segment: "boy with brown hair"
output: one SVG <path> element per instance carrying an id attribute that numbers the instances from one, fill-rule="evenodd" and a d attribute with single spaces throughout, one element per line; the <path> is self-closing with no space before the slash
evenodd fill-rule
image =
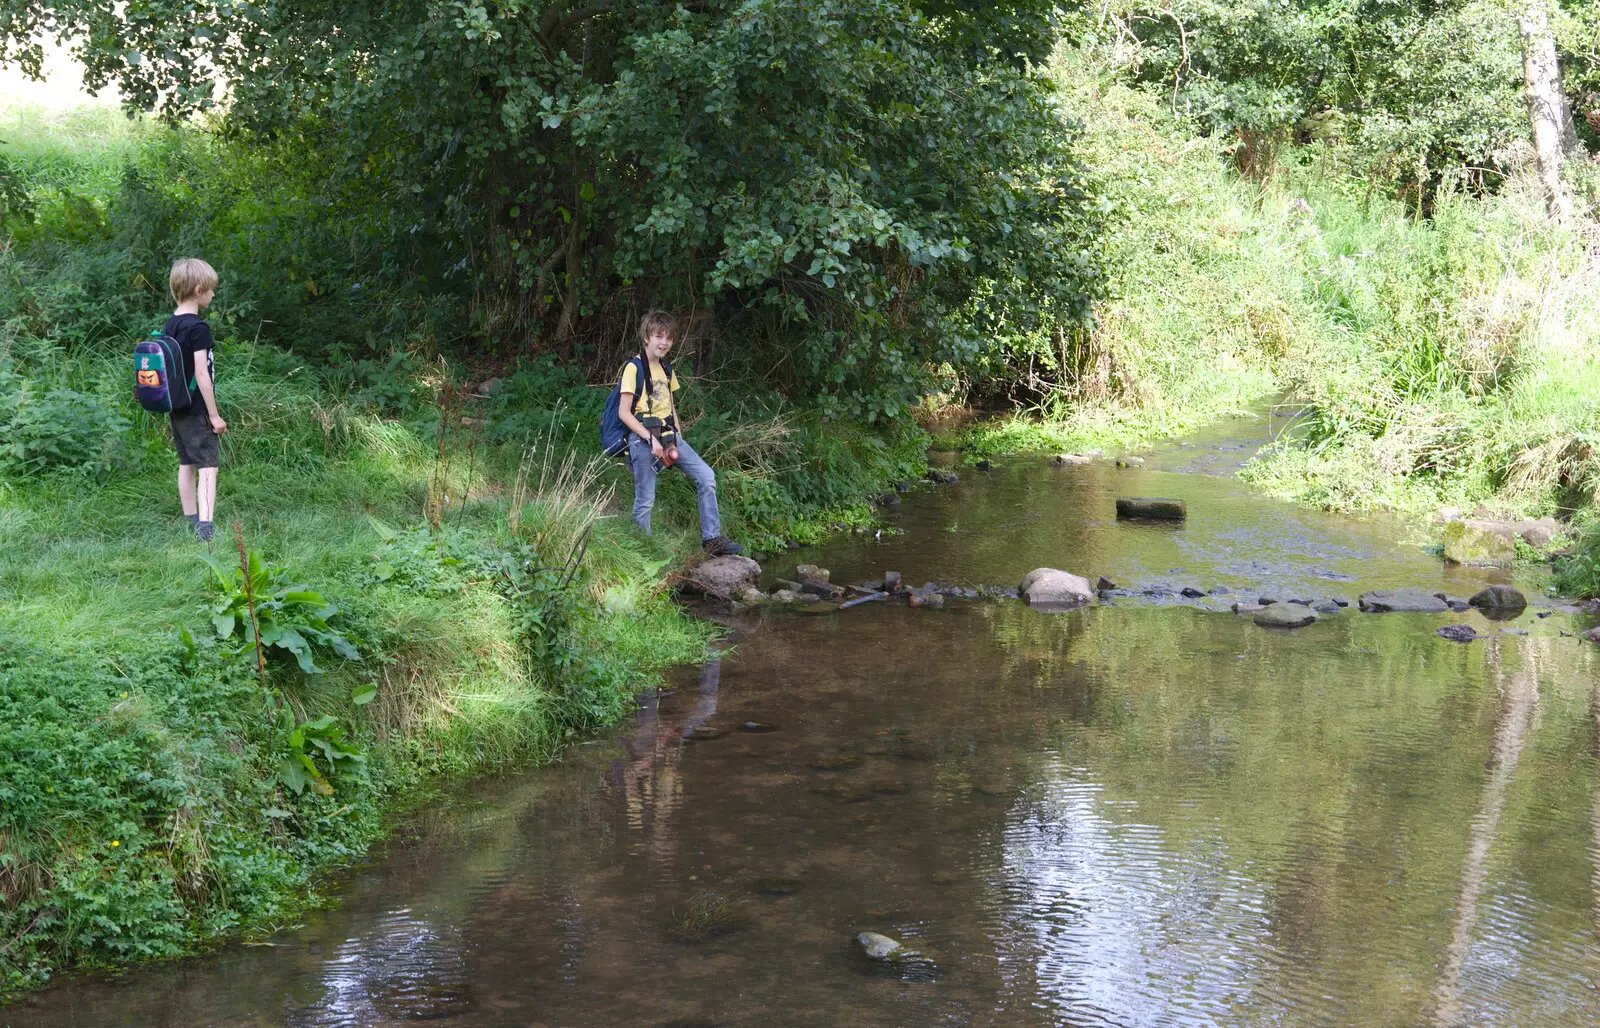
<path id="1" fill-rule="evenodd" d="M 641 351 L 638 358 L 629 360 L 622 370 L 619 386 L 618 416 L 628 431 L 628 460 L 635 479 L 634 523 L 649 535 L 658 473 L 676 466 L 688 475 L 697 492 L 703 547 L 712 556 L 742 554 L 743 547 L 722 536 L 714 472 L 681 435 L 676 420 L 674 393 L 680 388 L 677 376 L 663 363 L 674 342 L 676 321 L 669 313 L 657 310 L 646 313 L 640 324 Z"/>
<path id="2" fill-rule="evenodd" d="M 181 258 L 173 264 L 169 278 L 171 293 L 177 307 L 161 331 L 176 341 L 183 366 L 180 373 L 195 384 L 199 395 L 187 408 L 171 411 L 171 434 L 179 459 L 178 490 L 184 515 L 202 541 L 211 541 L 214 531 L 214 511 L 220 452 L 219 435 L 227 431 L 227 423 L 220 415 L 214 388 L 213 335 L 199 312 L 211 304 L 219 283 L 217 272 L 206 262 L 196 258 Z"/>

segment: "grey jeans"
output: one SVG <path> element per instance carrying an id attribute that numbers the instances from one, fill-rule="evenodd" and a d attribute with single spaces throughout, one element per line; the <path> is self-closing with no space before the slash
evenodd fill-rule
<path id="1" fill-rule="evenodd" d="M 680 435 L 676 443 L 680 458 L 674 466 L 682 470 L 694 484 L 697 492 L 702 540 L 709 540 L 721 535 L 721 530 L 714 471 Z M 631 435 L 628 450 L 630 468 L 635 479 L 635 495 L 633 518 L 636 525 L 647 534 L 651 531 L 651 513 L 655 499 L 657 475 L 649 443 L 635 435 Z"/>

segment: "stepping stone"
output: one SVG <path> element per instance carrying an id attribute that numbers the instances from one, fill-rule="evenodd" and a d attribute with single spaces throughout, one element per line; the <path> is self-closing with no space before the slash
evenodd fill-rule
<path id="1" fill-rule="evenodd" d="M 1290 629 L 1304 627 L 1318 620 L 1318 614 L 1309 607 L 1297 604 L 1273 603 L 1254 614 L 1255 624 L 1265 627 L 1286 628 Z"/>
<path id="2" fill-rule="evenodd" d="M 1164 520 L 1185 520 L 1187 516 L 1185 500 L 1170 498 L 1117 498 L 1115 502 L 1117 518 L 1144 518 Z"/>

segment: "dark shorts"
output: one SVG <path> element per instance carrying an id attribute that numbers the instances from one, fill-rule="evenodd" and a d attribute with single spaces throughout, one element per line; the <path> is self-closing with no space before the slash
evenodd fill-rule
<path id="1" fill-rule="evenodd" d="M 212 430 L 206 405 L 201 402 L 170 414 L 172 436 L 179 460 L 180 465 L 192 465 L 202 468 L 219 468 L 219 436 Z"/>

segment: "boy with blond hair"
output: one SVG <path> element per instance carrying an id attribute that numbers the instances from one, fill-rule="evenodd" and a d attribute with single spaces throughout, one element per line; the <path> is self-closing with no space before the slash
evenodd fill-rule
<path id="1" fill-rule="evenodd" d="M 173 264 L 168 281 L 176 307 L 161 331 L 177 342 L 185 380 L 194 382 L 199 395 L 187 408 L 171 411 L 171 434 L 179 459 L 178 488 L 184 516 L 203 542 L 213 538 L 215 501 L 220 452 L 219 435 L 226 432 L 228 425 L 220 415 L 214 388 L 213 337 L 209 326 L 200 316 L 200 311 L 212 303 L 220 280 L 210 264 L 197 258 L 181 258 Z"/>
<path id="2" fill-rule="evenodd" d="M 677 423 L 674 394 L 680 388 L 677 377 L 664 362 L 674 342 L 676 320 L 667 312 L 656 310 L 645 315 L 640 324 L 641 353 L 622 368 L 619 384 L 618 416 L 628 432 L 628 461 L 635 480 L 634 523 L 649 535 L 658 474 L 674 466 L 686 473 L 696 488 L 703 549 L 712 556 L 741 554 L 743 548 L 722 535 L 714 472 L 682 436 Z"/>

